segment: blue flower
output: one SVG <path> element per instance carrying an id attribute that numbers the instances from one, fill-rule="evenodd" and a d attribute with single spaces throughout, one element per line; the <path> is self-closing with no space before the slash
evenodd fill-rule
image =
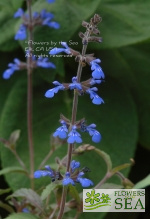
<path id="1" fill-rule="evenodd" d="M 3 78 L 5 79 L 9 79 L 10 77 L 14 72 L 14 71 L 19 70 L 20 70 L 19 64 L 20 66 L 20 60 L 16 58 L 14 59 L 14 63 L 9 63 L 8 65 L 9 69 L 5 70 L 3 74 Z"/>
<path id="2" fill-rule="evenodd" d="M 24 12 L 22 8 L 19 8 L 17 11 L 16 13 L 15 11 L 14 18 L 21 17 L 24 15 Z"/>
<path id="3" fill-rule="evenodd" d="M 56 47 L 51 50 L 50 50 L 49 54 L 52 55 L 59 54 L 57 53 L 65 52 L 67 54 L 71 54 L 70 48 L 68 46 L 66 42 L 61 42 L 61 45 L 65 47 L 66 48 L 58 48 Z"/>
<path id="4" fill-rule="evenodd" d="M 54 0 L 47 0 L 48 3 L 52 3 L 56 1 Z"/>
<path id="5" fill-rule="evenodd" d="M 42 25 L 46 25 L 50 27 L 55 29 L 59 29 L 60 27 L 59 23 L 55 22 L 56 21 L 51 21 L 51 18 L 47 18 L 43 20 Z"/>
<path id="6" fill-rule="evenodd" d="M 72 83 L 69 84 L 69 86 L 70 90 L 75 89 L 82 90 L 82 88 L 81 84 L 77 82 L 77 77 L 73 77 L 72 79 Z"/>
<path id="7" fill-rule="evenodd" d="M 54 133 L 53 136 L 56 137 L 58 136 L 59 138 L 64 139 L 68 136 L 67 135 L 68 129 L 65 121 L 63 119 L 61 122 L 62 126 L 57 129 Z"/>
<path id="8" fill-rule="evenodd" d="M 37 12 L 33 12 L 33 17 L 34 19 L 38 19 L 39 17 L 39 13 Z M 28 16 L 28 15 L 27 14 L 27 16 Z"/>
<path id="9" fill-rule="evenodd" d="M 45 68 L 56 68 L 56 66 L 51 62 L 49 62 L 48 58 L 46 58 L 40 57 L 39 59 L 38 57 L 37 63 L 36 61 L 37 66 Z"/>
<path id="10" fill-rule="evenodd" d="M 72 172 L 76 171 L 74 170 L 80 167 L 80 162 L 78 162 L 74 160 L 72 160 L 70 165 Z"/>
<path id="11" fill-rule="evenodd" d="M 47 12 L 44 8 L 40 13 L 40 16 L 42 20 L 49 18 L 49 19 L 53 19 L 54 17 L 54 16 L 51 12 Z"/>
<path id="12" fill-rule="evenodd" d="M 50 98 L 54 97 L 54 95 L 56 92 L 57 94 L 59 90 L 64 90 L 65 88 L 62 84 L 57 81 L 54 81 L 53 84 L 57 87 L 48 90 L 45 94 L 45 97 Z"/>
<path id="13" fill-rule="evenodd" d="M 103 81 L 101 80 L 100 80 L 92 78 L 90 81 L 90 85 L 93 86 L 95 84 L 99 84 Z"/>
<path id="14" fill-rule="evenodd" d="M 30 213 L 30 212 L 27 208 L 23 208 L 22 211 L 22 212 L 26 213 Z"/>
<path id="15" fill-rule="evenodd" d="M 99 90 L 95 87 L 92 88 L 90 88 L 86 90 L 86 93 L 90 94 L 90 98 L 92 99 L 92 103 L 97 105 L 101 105 L 99 104 L 104 103 L 103 99 L 97 95 L 97 93 L 95 91 Z"/>
<path id="16" fill-rule="evenodd" d="M 46 25 L 53 28 L 57 29 L 61 27 L 60 26 L 59 23 L 55 22 L 56 21 L 51 21 L 54 17 L 55 16 L 51 13 L 49 11 L 48 13 L 45 9 L 41 11 L 40 14 L 42 21 L 42 25 Z"/>
<path id="17" fill-rule="evenodd" d="M 71 179 L 69 171 L 68 173 L 67 171 L 63 180 L 62 179 L 62 183 L 65 187 L 66 186 L 70 184 L 74 186 L 75 185 L 75 181 L 74 183 L 73 179 Z"/>
<path id="18" fill-rule="evenodd" d="M 21 24 L 18 31 L 17 32 L 15 36 L 15 40 L 25 40 L 27 36 L 26 31 L 26 26 L 22 24 Z"/>
<path id="19" fill-rule="evenodd" d="M 38 170 L 34 172 L 34 178 L 38 178 L 48 176 L 52 178 L 54 177 L 54 173 L 52 169 L 51 170 L 50 166 L 46 165 L 45 168 L 47 170 Z"/>
<path id="20" fill-rule="evenodd" d="M 79 182 L 82 186 L 83 187 L 87 187 L 95 185 L 94 184 L 92 181 L 86 178 L 82 178 L 82 177 L 84 174 L 84 172 L 80 172 L 77 177 L 76 182 Z"/>
<path id="21" fill-rule="evenodd" d="M 95 124 L 92 124 L 86 127 L 86 131 L 89 132 L 89 135 L 92 136 L 92 141 L 96 143 L 99 143 L 101 139 L 101 135 L 96 129 L 95 130 L 96 126 Z"/>
<path id="22" fill-rule="evenodd" d="M 92 73 L 92 77 L 95 79 L 99 79 L 103 78 L 104 80 L 105 76 L 102 70 L 102 68 L 96 63 L 100 63 L 101 62 L 100 59 L 96 59 L 90 62 L 91 66 L 91 70 L 94 71 Z"/>
<path id="23" fill-rule="evenodd" d="M 69 137 L 67 140 L 67 142 L 71 144 L 76 142 L 77 143 L 81 143 L 82 141 L 81 136 L 76 130 L 77 127 L 74 125 L 72 128 L 72 129 L 68 135 Z"/>

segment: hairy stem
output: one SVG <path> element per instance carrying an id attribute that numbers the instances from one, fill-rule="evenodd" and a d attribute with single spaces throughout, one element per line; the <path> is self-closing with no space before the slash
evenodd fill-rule
<path id="1" fill-rule="evenodd" d="M 76 90 L 74 90 L 74 96 L 73 101 L 72 112 L 71 125 L 74 125 L 76 121 L 77 112 L 78 102 L 78 94 Z M 56 219 L 61 219 L 63 215 L 65 206 L 66 199 L 66 195 L 67 193 L 65 189 L 66 188 L 63 188 L 63 192 L 62 194 L 60 210 L 58 216 L 58 218 Z M 67 162 L 66 172 L 67 170 L 67 173 L 70 169 L 70 165 L 72 157 L 72 153 L 74 145 L 75 144 L 68 144 Z M 82 71 L 82 62 L 79 62 L 77 73 L 77 80 L 80 84 L 80 82 Z M 83 45 L 82 51 L 82 55 L 83 57 L 86 53 L 87 45 Z"/>
<path id="2" fill-rule="evenodd" d="M 29 14 L 29 25 L 28 29 L 29 29 L 28 33 L 29 47 L 29 53 L 27 57 L 27 93 L 27 120 L 28 138 L 29 149 L 30 163 L 30 174 L 31 184 L 31 188 L 34 189 L 34 183 L 33 179 L 34 169 L 34 150 L 33 141 L 32 124 L 32 45 L 33 35 L 32 18 L 31 1 L 33 0 L 27 0 L 27 6 Z"/>

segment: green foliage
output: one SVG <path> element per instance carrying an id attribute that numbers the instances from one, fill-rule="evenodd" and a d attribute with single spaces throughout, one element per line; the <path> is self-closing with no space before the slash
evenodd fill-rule
<path id="1" fill-rule="evenodd" d="M 26 174 L 25 170 L 23 168 L 15 166 L 11 166 L 4 168 L 0 171 L 0 175 L 7 174 L 12 172 L 16 172 L 25 173 Z"/>
<path id="2" fill-rule="evenodd" d="M 142 180 L 140 181 L 136 184 L 135 183 L 134 189 L 138 189 L 143 188 L 150 186 L 150 174 Z"/>
<path id="3" fill-rule="evenodd" d="M 0 195 L 10 192 L 12 190 L 9 188 L 7 189 L 0 189 Z"/>
<path id="4" fill-rule="evenodd" d="M 77 187 L 75 187 L 71 185 L 69 185 L 68 188 L 68 192 L 71 196 L 71 197 L 75 199 L 78 205 L 80 205 L 81 201 L 79 194 L 76 188 Z"/>
<path id="5" fill-rule="evenodd" d="M 1 201 L 0 202 L 0 208 L 7 210 L 6 211 L 11 213 L 14 212 L 14 209 L 9 205 Z"/>
<path id="6" fill-rule="evenodd" d="M 36 192 L 31 189 L 22 188 L 16 191 L 10 196 L 8 197 L 21 197 L 25 198 L 27 202 L 28 202 L 32 205 L 40 209 L 42 209 L 43 204 L 41 198 Z"/>
<path id="7" fill-rule="evenodd" d="M 35 216 L 28 213 L 14 213 L 12 214 L 6 218 L 4 219 L 17 219 L 15 218 L 20 219 L 39 219 L 39 218 Z"/>
<path id="8" fill-rule="evenodd" d="M 47 198 L 56 187 L 56 186 L 58 186 L 53 183 L 52 183 L 48 185 L 47 185 L 45 189 L 43 191 L 41 195 L 41 199 L 44 200 Z"/>
<path id="9" fill-rule="evenodd" d="M 17 7 L 21 7 L 23 1 L 21 0 L 18 1 L 14 0 L 5 0 L 7 1 L 0 0 L 0 25 L 1 29 L 0 34 L 0 50 L 3 51 L 9 51 L 15 49 L 17 46 L 18 48 L 18 42 L 14 40 L 15 30 L 16 21 L 13 17 L 14 12 L 19 8 Z"/>

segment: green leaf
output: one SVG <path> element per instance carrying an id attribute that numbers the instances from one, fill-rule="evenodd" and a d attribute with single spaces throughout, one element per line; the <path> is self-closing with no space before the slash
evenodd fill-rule
<path id="1" fill-rule="evenodd" d="M 23 0 L 15 1 L 17 0 L 8 0 L 6 1 L 0 0 L 0 7 L 10 8 L 13 7 L 13 9 L 17 10 L 20 6 L 21 8 L 21 6 L 23 2 Z"/>
<path id="2" fill-rule="evenodd" d="M 78 118 L 86 118 L 88 124 L 95 123 L 97 126 L 97 130 L 101 133 L 102 137 L 102 141 L 95 146 L 109 155 L 112 161 L 114 167 L 125 163 L 134 156 L 134 149 L 135 149 L 138 136 L 138 131 L 137 112 L 132 97 L 127 88 L 115 80 L 107 77 L 106 82 L 99 87 L 100 91 L 99 95 L 105 100 L 105 104 L 98 106 L 92 105 L 89 97 L 84 96 L 80 98 L 79 103 L 78 114 Z M 100 181 L 106 172 L 106 166 L 102 160 L 100 160 L 98 154 L 97 156 L 92 152 L 85 154 L 83 160 L 81 156 L 82 166 L 87 166 L 87 162 L 90 169 L 92 166 L 92 170 L 90 174 L 90 178 L 96 179 Z M 83 138 L 84 142 L 92 143 L 89 136 L 87 141 Z M 126 175 L 130 168 L 123 171 Z M 100 168 L 100 172 L 96 172 L 97 168 Z M 116 183 L 115 180 L 111 182 Z M 85 137 L 85 134 L 81 135 Z"/>
<path id="3" fill-rule="evenodd" d="M 145 147 L 150 149 L 150 134 L 149 136 L 150 130 L 150 97 L 149 92 L 150 94 L 150 88 L 149 84 L 150 80 L 149 67 L 149 62 L 150 56 L 148 51 L 149 43 L 147 43 L 142 45 L 136 46 L 128 47 L 121 50 L 121 54 L 124 58 L 125 62 L 130 66 L 132 77 L 134 77 L 134 87 L 132 86 L 134 100 L 135 100 L 137 106 L 139 119 L 139 141 L 141 145 Z M 141 79 L 142 76 L 142 81 Z"/>
<path id="4" fill-rule="evenodd" d="M 111 171 L 112 167 L 112 163 L 109 155 L 103 151 L 102 151 L 99 149 L 95 148 L 95 152 L 100 156 L 102 157 L 102 158 L 105 162 L 107 166 L 107 171 Z"/>
<path id="5" fill-rule="evenodd" d="M 101 1 L 101 0 L 96 1 L 92 1 L 88 0 L 86 2 L 83 0 L 78 1 L 78 0 L 67 2 L 64 0 L 60 1 L 56 1 L 55 4 L 47 4 L 47 2 L 42 0 L 38 0 L 33 6 L 33 10 L 40 11 L 44 8 L 45 8 L 49 11 L 51 11 L 55 16 L 54 20 L 60 23 L 61 27 L 60 29 L 56 30 L 51 28 L 51 29 L 47 27 L 41 27 L 36 29 L 35 33 L 35 37 L 34 41 L 41 42 L 47 42 L 51 43 L 48 45 L 52 46 L 51 42 L 57 42 L 57 46 L 61 44 L 59 42 L 63 41 L 67 41 L 71 39 L 72 36 L 81 25 L 82 21 L 82 20 L 87 19 L 96 11 L 98 6 Z"/>
<path id="6" fill-rule="evenodd" d="M 110 183 L 105 183 L 98 188 L 100 189 L 119 189 L 123 188 L 123 186 L 118 184 Z"/>
<path id="7" fill-rule="evenodd" d="M 12 1 L 10 0 L 5 2 L 1 0 L 0 3 L 0 8 L 1 12 L 0 17 L 0 24 L 1 28 L 0 37 L 0 50 L 3 51 L 8 51 L 12 50 L 17 47 L 18 47 L 18 43 L 15 39 L 14 41 L 15 30 L 14 29 L 16 24 L 16 20 L 13 17 L 14 13 L 16 10 L 16 6 L 21 6 L 22 0 L 17 2 L 19 2 L 15 7 L 14 0 Z"/>
<path id="8" fill-rule="evenodd" d="M 7 193 L 9 193 L 11 190 L 11 188 L 6 188 L 8 189 L 0 189 L 0 195 Z"/>
<path id="9" fill-rule="evenodd" d="M 71 196 L 73 198 L 76 200 L 77 204 L 81 204 L 81 200 L 78 192 L 76 188 L 77 187 L 75 187 L 71 185 L 69 185 L 68 188 L 68 192 Z"/>
<path id="10" fill-rule="evenodd" d="M 119 171 L 129 167 L 131 167 L 132 164 L 130 163 L 124 163 L 126 164 L 122 164 L 120 165 L 115 167 L 111 170 L 112 174 L 114 174 Z"/>
<path id="11" fill-rule="evenodd" d="M 56 184 L 52 183 L 48 185 L 47 185 L 45 189 L 43 191 L 41 195 L 41 199 L 44 200 L 46 199 L 57 186 Z"/>
<path id="12" fill-rule="evenodd" d="M 40 197 L 36 192 L 31 189 L 21 188 L 23 189 L 20 189 L 16 191 L 11 195 L 8 197 L 22 197 L 26 198 L 27 201 L 34 206 L 40 209 L 40 210 L 42 209 L 42 205 L 43 205 L 42 201 Z"/>
<path id="13" fill-rule="evenodd" d="M 5 218 L 6 219 L 40 219 L 36 216 L 32 215 L 29 213 L 14 213 Z"/>
<path id="14" fill-rule="evenodd" d="M 79 99 L 79 105 L 77 119 L 86 118 L 88 124 L 95 123 L 102 136 L 102 140 L 100 144 L 95 145 L 110 156 L 112 160 L 113 166 L 116 166 L 126 162 L 132 157 L 134 156 L 134 151 L 136 146 L 138 130 L 136 109 L 131 96 L 127 89 L 122 84 L 111 78 L 107 78 L 107 82 L 101 86 L 101 92 L 100 96 L 105 100 L 105 104 L 101 106 L 96 106 L 92 104 L 88 95 L 81 96 Z M 33 127 L 34 131 L 35 158 L 35 165 L 38 166 L 47 154 L 49 150 L 49 135 L 55 131 L 59 126 L 58 122 L 60 113 L 62 113 L 70 119 L 71 114 L 68 110 L 68 102 L 70 98 L 66 96 L 67 91 L 58 93 L 53 99 L 48 99 L 43 96 L 46 90 L 49 89 L 49 85 L 41 81 L 41 85 L 36 85 L 34 88 L 34 105 L 33 109 L 34 115 Z M 26 85 L 24 82 L 24 78 L 20 78 L 11 91 L 8 97 L 1 116 L 0 132 L 2 136 L 9 136 L 12 131 L 13 130 L 21 126 L 21 137 L 19 141 L 19 154 L 27 167 L 29 164 L 28 152 L 26 148 L 28 144 L 27 142 L 26 127 L 26 105 L 24 101 L 26 98 Z M 94 151 L 91 151 L 77 158 L 81 161 L 82 167 L 87 166 L 91 169 L 90 178 L 95 180 L 95 185 L 105 174 L 106 168 L 104 163 Z M 28 178 L 25 176 L 8 174 L 6 177 L 8 184 L 14 189 L 18 189 L 22 186 L 26 187 L 29 182 Z M 2 147 L 2 164 L 5 168 L 16 164 L 16 160 L 9 151 Z M 54 152 L 49 162 L 54 164 L 55 157 L 63 157 L 67 151 L 67 145 L 64 145 Z M 93 145 L 91 138 L 87 133 L 83 133 L 83 142 Z M 40 184 L 45 185 L 49 183 L 48 177 L 43 178 L 35 181 L 36 185 Z M 95 172 L 98 166 L 102 167 L 100 173 Z M 129 168 L 125 172 L 125 176 L 129 172 Z M 91 161 L 87 163 L 88 159 Z"/>
<path id="15" fill-rule="evenodd" d="M 135 1 L 129 1 L 121 0 L 112 1 L 108 0 L 104 1 L 99 0 L 95 1 L 90 1 L 76 0 L 71 2 L 67 2 L 64 0 L 60 1 L 56 1 L 55 4 L 47 4 L 47 1 L 39 0 L 34 3 L 33 7 L 33 11 L 40 11 L 45 8 L 55 14 L 55 20 L 60 23 L 61 27 L 59 30 L 54 30 L 47 27 L 40 27 L 36 28 L 35 33 L 35 41 L 40 42 L 57 42 L 57 47 L 60 41 L 68 41 L 71 47 L 71 41 L 80 44 L 80 39 L 76 37 L 73 37 L 79 30 L 84 31 L 83 28 L 81 30 L 81 22 L 84 20 L 88 20 L 95 12 L 101 15 L 103 19 L 102 24 L 101 22 L 100 27 L 102 34 L 103 39 L 103 44 L 91 44 L 94 49 L 119 47 L 133 44 L 141 42 L 150 39 L 150 33 L 149 24 L 148 22 L 150 18 L 149 11 L 150 4 L 149 0 L 141 1 L 143 0 Z M 13 40 L 14 34 L 15 34 L 14 29 L 15 24 L 17 23 L 17 30 L 20 21 L 13 19 L 13 15 L 17 8 L 21 6 L 22 1 L 18 1 L 14 0 L 7 4 L 6 4 L 1 0 L 0 4 L 4 15 L 8 15 L 7 16 L 1 30 L 3 30 L 0 35 L 0 40 L 1 50 L 9 50 L 14 48 L 18 46 L 17 42 Z M 23 48 L 26 46 L 24 41 L 19 43 L 24 44 Z M 44 51 L 44 53 L 49 54 Z"/>
<path id="16" fill-rule="evenodd" d="M 60 29 L 56 30 L 51 29 L 50 32 L 48 27 L 44 27 L 36 28 L 35 33 L 35 41 L 40 42 L 49 42 L 49 46 L 52 46 L 51 42 L 56 42 L 58 47 L 60 41 L 67 41 L 71 47 L 77 48 L 81 45 L 81 41 L 77 34 L 80 31 L 84 32 L 85 28 L 81 28 L 81 24 L 83 20 L 89 21 L 92 15 L 96 13 L 101 15 L 102 19 L 102 23 L 99 24 L 99 26 L 103 40 L 102 44 L 91 43 L 90 47 L 98 50 L 104 48 L 114 48 L 133 44 L 141 42 L 150 39 L 150 30 L 149 23 L 150 17 L 149 10 L 150 4 L 149 0 L 141 1 L 143 0 L 136 1 L 116 0 L 115 2 L 110 0 L 102 1 L 101 0 L 93 1 L 76 0 L 71 2 L 67 2 L 64 0 L 55 2 L 52 6 L 51 4 L 47 5 L 45 1 L 39 1 L 34 4 L 32 8 L 39 11 L 44 8 L 47 8 L 47 10 L 52 11 L 55 15 L 55 20 L 60 23 L 61 27 Z"/>
<path id="17" fill-rule="evenodd" d="M 16 146 L 16 142 L 17 142 L 20 136 L 20 130 L 16 130 L 12 132 L 10 136 L 9 141 L 12 146 Z"/>
<path id="18" fill-rule="evenodd" d="M 15 166 L 9 166 L 11 167 L 2 168 L 4 169 L 0 170 L 0 175 L 7 174 L 13 172 L 22 173 L 26 174 L 26 172 L 23 168 Z"/>
<path id="19" fill-rule="evenodd" d="M 100 28 L 101 30 L 102 36 L 104 40 L 100 47 L 105 48 L 111 48 L 124 46 L 141 42 L 146 40 L 150 38 L 150 27 L 148 26 L 148 22 L 150 18 L 150 15 L 149 10 L 150 4 L 149 0 L 147 0 L 143 2 L 142 0 L 136 1 L 116 0 L 115 2 L 111 0 L 107 0 L 101 2 L 97 11 L 97 13 L 101 14 L 103 20 Z M 97 49 L 99 48 L 98 46 Z"/>
<path id="20" fill-rule="evenodd" d="M 23 0 L 15 1 L 17 0 L 10 0 L 11 3 L 13 7 L 17 12 L 18 8 L 21 8 L 22 4 L 23 4 Z"/>
<path id="21" fill-rule="evenodd" d="M 123 82 L 131 93 L 133 99 L 136 105 L 138 115 L 139 129 L 139 135 L 138 140 L 141 145 L 147 148 L 150 148 L 150 120 L 150 88 L 149 84 L 150 80 L 149 67 L 149 61 L 150 57 L 148 49 L 149 47 L 149 42 L 139 45 L 126 47 L 119 49 L 104 51 L 101 56 L 103 59 L 103 67 L 107 73 L 109 75 L 114 77 L 122 83 Z M 108 61 L 110 65 L 108 67 Z M 116 62 L 118 63 L 116 66 Z"/>
<path id="22" fill-rule="evenodd" d="M 10 213 L 14 212 L 14 209 L 9 205 L 0 201 L 0 208 L 2 208 L 9 212 Z"/>
<path id="23" fill-rule="evenodd" d="M 149 175 L 134 185 L 133 189 L 139 189 L 144 188 L 148 186 L 150 186 L 150 173 Z"/>

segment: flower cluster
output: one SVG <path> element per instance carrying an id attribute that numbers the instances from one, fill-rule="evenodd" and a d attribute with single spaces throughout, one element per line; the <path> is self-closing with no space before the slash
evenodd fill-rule
<path id="1" fill-rule="evenodd" d="M 83 186 L 81 187 L 87 187 L 92 186 L 94 185 L 92 181 L 89 179 L 83 177 L 86 171 L 85 172 L 84 167 L 80 172 L 79 170 L 80 164 L 81 163 L 74 160 L 72 160 L 70 166 L 70 172 L 66 172 L 64 177 L 58 172 L 53 171 L 50 166 L 46 165 L 45 168 L 47 170 L 38 170 L 34 172 L 34 178 L 38 178 L 48 176 L 52 179 L 52 183 L 53 182 L 57 180 L 62 180 L 62 184 L 65 186 L 69 185 L 70 184 L 74 186 L 75 186 L 75 183 L 79 183 Z"/>
<path id="2" fill-rule="evenodd" d="M 15 18 L 21 17 L 23 19 L 23 23 L 20 26 L 20 27 L 15 36 L 15 40 L 22 40 L 26 39 L 27 35 L 27 31 L 28 27 L 33 29 L 34 26 L 39 25 L 46 25 L 53 28 L 57 29 L 61 26 L 56 22 L 52 21 L 52 20 L 54 16 L 52 13 L 46 11 L 45 9 L 40 12 L 41 13 L 35 12 L 33 13 L 32 18 L 32 23 L 29 22 L 29 15 L 25 13 L 23 9 L 21 8 L 20 7 L 14 15 L 14 19 Z M 3 78 L 5 79 L 9 79 L 14 72 L 20 70 L 27 69 L 27 63 L 23 62 L 22 63 L 19 59 L 15 58 L 14 61 L 14 63 L 9 63 L 8 65 L 8 69 L 5 70 L 3 74 Z M 38 58 L 32 54 L 30 54 L 27 50 L 26 53 L 25 57 L 27 57 L 32 56 L 32 60 L 31 67 L 34 68 L 40 67 L 45 68 L 55 68 L 55 65 L 51 62 L 47 59 L 49 58 L 38 57 Z M 47 0 L 48 3 L 52 3 L 56 0 Z"/>
<path id="3" fill-rule="evenodd" d="M 67 142 L 71 144 L 76 143 L 82 143 L 82 139 L 80 133 L 76 130 L 78 129 L 82 132 L 88 132 L 89 135 L 92 136 L 92 141 L 96 143 L 99 143 L 101 139 L 101 134 L 95 129 L 97 125 L 93 124 L 87 126 L 84 121 L 79 122 L 71 127 L 71 129 L 69 132 L 69 127 L 71 124 L 62 119 L 60 119 L 61 126 L 58 128 L 56 130 L 53 135 L 55 137 L 59 137 L 61 139 L 66 139 L 67 137 Z"/>
<path id="4" fill-rule="evenodd" d="M 93 58 L 93 54 L 85 55 L 84 57 L 78 52 L 72 49 L 68 46 L 66 42 L 61 42 L 61 45 L 65 48 L 58 48 L 56 47 L 52 49 L 49 53 L 50 55 L 54 55 L 60 53 L 60 52 L 64 52 L 68 54 L 73 54 L 71 55 L 76 56 L 76 60 L 77 60 L 85 64 L 87 63 L 87 64 L 91 66 L 92 74 L 92 78 L 82 82 L 79 81 L 77 76 L 72 78 L 72 83 L 61 83 L 57 81 L 52 82 L 56 86 L 46 91 L 45 96 L 45 97 L 50 98 L 54 97 L 54 95 L 58 93 L 59 92 L 57 91 L 70 89 L 71 90 L 75 89 L 78 93 L 78 94 L 83 96 L 84 93 L 89 94 L 90 98 L 91 99 L 93 104 L 99 105 L 105 102 L 103 100 L 97 93 L 98 89 L 97 87 L 91 87 L 96 84 L 100 84 L 105 77 L 102 69 L 99 64 L 101 62 L 100 59 Z M 96 143 L 100 142 L 101 138 L 101 134 L 95 129 L 97 125 L 93 124 L 86 126 L 84 122 L 84 130 L 83 128 L 83 124 L 78 125 L 69 123 L 63 119 L 60 120 L 61 126 L 57 128 L 53 135 L 54 137 L 58 137 L 62 139 L 66 139 L 67 137 L 67 141 L 69 144 L 78 143 L 82 143 L 82 139 L 80 133 L 76 130 L 79 129 L 83 132 L 88 132 L 91 137 L 92 135 L 92 141 Z M 69 177 L 67 172 L 67 177 Z"/>
<path id="5" fill-rule="evenodd" d="M 35 12 L 33 13 L 32 24 L 29 23 L 29 15 L 24 12 L 20 7 L 14 15 L 14 19 L 15 18 L 21 17 L 23 19 L 23 23 L 20 26 L 15 36 L 15 40 L 25 40 L 27 36 L 27 32 L 26 34 L 28 28 L 33 28 L 34 26 L 41 25 L 45 25 L 52 28 L 57 29 L 60 27 L 59 23 L 51 20 L 55 17 L 54 16 L 52 13 L 46 11 L 45 9 L 40 12 L 41 13 Z M 49 0 L 49 3 L 52 3 L 52 1 L 50 2 Z"/>
<path id="6" fill-rule="evenodd" d="M 76 89 L 80 95 L 83 95 L 85 93 L 89 94 L 90 98 L 91 99 L 93 104 L 99 105 L 103 103 L 104 103 L 103 99 L 95 92 L 99 90 L 95 87 L 90 88 L 92 85 L 101 83 L 101 80 L 97 80 L 96 78 L 92 78 L 89 80 L 85 82 L 80 82 L 82 83 L 77 82 L 77 77 L 73 77 L 72 79 L 72 83 L 61 83 L 57 81 L 54 81 L 53 84 L 57 87 L 52 88 L 47 91 L 46 90 L 45 97 L 50 98 L 54 97 L 55 94 L 59 92 L 57 91 L 64 90 L 70 89 L 71 90 Z"/>
<path id="7" fill-rule="evenodd" d="M 20 70 L 27 69 L 27 64 L 25 62 L 21 62 L 19 59 L 15 58 L 14 61 L 14 63 L 9 63 L 8 66 L 9 68 L 8 69 L 4 71 L 3 76 L 4 79 L 9 79 L 14 72 Z M 37 60 L 35 56 L 32 56 L 32 68 L 40 67 L 45 68 L 55 68 L 55 65 L 51 62 L 49 62 L 48 58 L 39 57 Z"/>

